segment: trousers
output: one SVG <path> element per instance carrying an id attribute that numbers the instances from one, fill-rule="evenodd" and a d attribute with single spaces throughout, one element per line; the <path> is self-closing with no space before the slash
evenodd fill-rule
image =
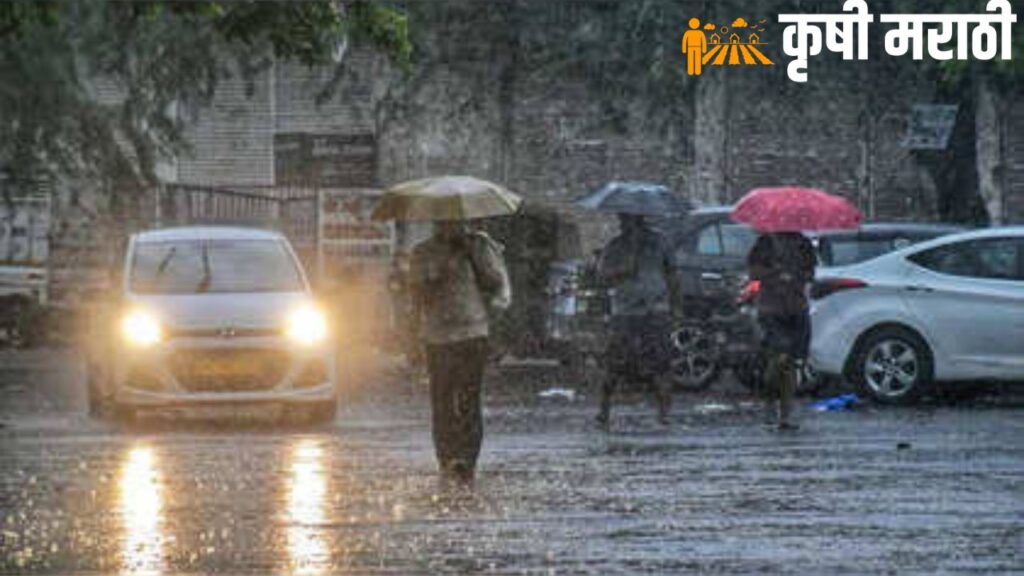
<path id="1" fill-rule="evenodd" d="M 783 352 L 768 351 L 764 375 L 763 392 L 770 411 L 775 411 L 777 402 L 777 415 L 779 424 L 792 424 L 798 376 L 795 358 Z"/>
<path id="2" fill-rule="evenodd" d="M 427 346 L 427 366 L 429 375 L 432 412 L 432 435 L 437 459 L 442 475 L 458 480 L 472 481 L 483 439 L 483 428 L 481 402 L 482 380 L 488 357 L 488 342 L 486 338 L 474 338 L 466 340 Z"/>

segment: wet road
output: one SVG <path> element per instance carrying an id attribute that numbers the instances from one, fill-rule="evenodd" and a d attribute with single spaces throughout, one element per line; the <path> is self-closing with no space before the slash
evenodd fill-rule
<path id="1" fill-rule="evenodd" d="M 827 414 L 803 413 L 804 430 L 782 436 L 764 426 L 756 406 L 738 391 L 678 398 L 674 423 L 667 431 L 654 424 L 653 411 L 639 396 L 617 411 L 612 434 L 597 433 L 590 425 L 595 400 L 587 396 L 572 403 L 540 400 L 535 392 L 560 382 L 554 369 L 512 368 L 491 379 L 486 410 L 487 434 L 477 489 L 471 495 L 440 491 L 435 478 L 425 391 L 418 384 L 390 383 L 394 375 L 367 380 L 350 392 L 335 424 L 313 428 L 162 423 L 121 427 L 89 420 L 73 356 L 65 352 L 0 353 L 0 573 L 196 573 L 594 573 L 685 572 L 814 574 L 1008 572 L 1024 570 L 1024 413 L 1018 400 L 975 401 L 965 406 L 937 406 Z"/>

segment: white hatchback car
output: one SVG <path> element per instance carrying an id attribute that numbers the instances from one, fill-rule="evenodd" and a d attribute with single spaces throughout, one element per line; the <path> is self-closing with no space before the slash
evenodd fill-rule
<path id="1" fill-rule="evenodd" d="M 316 304 L 301 265 L 287 240 L 278 232 L 228 227 L 186 227 L 149 231 L 133 235 L 129 240 L 115 318 L 105 315 L 106 328 L 91 345 L 89 368 L 89 405 L 93 414 L 125 413 L 144 407 L 282 403 L 303 409 L 317 419 L 333 418 L 337 403 L 335 356 L 325 313 Z"/>
<path id="2" fill-rule="evenodd" d="M 825 374 L 845 377 L 865 393 L 884 403 L 912 402 L 932 381 L 946 382 L 987 380 L 1024 381 L 1024 227 L 1007 227 L 961 233 L 922 243 L 853 266 L 820 270 L 813 292 L 811 357 L 816 369 Z"/>

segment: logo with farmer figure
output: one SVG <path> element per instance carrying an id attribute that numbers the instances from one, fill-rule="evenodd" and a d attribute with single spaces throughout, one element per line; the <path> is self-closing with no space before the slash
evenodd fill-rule
<path id="1" fill-rule="evenodd" d="M 719 26 L 709 22 L 702 25 L 698 18 L 692 18 L 689 22 L 689 28 L 682 37 L 681 50 L 687 59 L 687 73 L 691 76 L 700 76 L 705 65 L 719 66 L 726 65 L 771 65 L 775 64 L 759 48 L 766 44 L 762 40 L 762 35 L 765 31 L 764 19 L 752 25 L 742 18 L 735 19 L 730 26 Z"/>

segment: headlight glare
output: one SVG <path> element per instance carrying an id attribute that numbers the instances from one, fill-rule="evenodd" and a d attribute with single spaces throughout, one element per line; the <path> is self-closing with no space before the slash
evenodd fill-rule
<path id="1" fill-rule="evenodd" d="M 122 320 L 121 329 L 123 337 L 129 344 L 140 347 L 146 347 L 151 346 L 159 342 L 162 338 L 162 329 L 158 320 L 151 314 L 141 311 L 132 311 L 125 315 Z"/>
<path id="2" fill-rule="evenodd" d="M 328 332 L 328 323 L 325 314 L 316 308 L 310 306 L 297 309 L 291 313 L 287 320 L 286 335 L 293 342 L 304 345 L 313 345 L 321 342 L 327 338 Z"/>

